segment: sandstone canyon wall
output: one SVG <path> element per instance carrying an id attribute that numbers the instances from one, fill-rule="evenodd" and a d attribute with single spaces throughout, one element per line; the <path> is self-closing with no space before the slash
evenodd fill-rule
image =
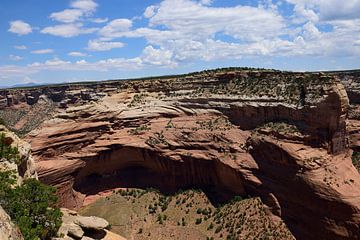
<path id="1" fill-rule="evenodd" d="M 145 80 L 119 81 L 6 90 L 0 91 L 0 117 L 9 122 L 13 130 L 23 134 L 32 147 L 40 180 L 58 187 L 62 206 L 76 209 L 82 206 L 85 197 L 100 191 L 120 187 L 154 187 L 170 192 L 181 188 L 196 187 L 204 189 L 217 199 L 224 199 L 236 195 L 260 196 L 273 214 L 282 218 L 297 239 L 360 239 L 360 175 L 351 162 L 352 150 L 348 147 L 354 145 L 347 132 L 349 101 L 346 91 L 338 75 L 317 73 L 297 73 L 261 70 L 240 70 L 208 71 L 181 76 L 157 78 Z"/>

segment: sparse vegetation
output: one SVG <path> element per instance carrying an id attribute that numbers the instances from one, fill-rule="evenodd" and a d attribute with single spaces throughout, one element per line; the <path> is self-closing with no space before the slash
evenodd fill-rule
<path id="1" fill-rule="evenodd" d="M 360 152 L 355 152 L 354 150 L 352 157 L 352 162 L 353 164 L 358 170 L 360 173 Z"/>
<path id="2" fill-rule="evenodd" d="M 172 119 L 170 119 L 165 127 L 165 129 L 175 128 L 175 125 L 173 124 Z"/>
<path id="3" fill-rule="evenodd" d="M 143 124 L 145 125 L 142 125 L 133 129 L 128 130 L 128 133 L 131 135 L 138 135 L 142 134 L 147 131 L 151 130 L 151 128 L 147 125 Z"/>
<path id="4" fill-rule="evenodd" d="M 269 122 L 267 123 L 262 125 L 256 128 L 256 131 L 260 132 L 269 131 L 275 132 L 281 134 L 301 134 L 301 133 L 297 126 L 293 124 L 285 122 Z"/>
<path id="5" fill-rule="evenodd" d="M 167 142 L 163 133 L 163 131 L 159 132 L 155 132 L 154 135 L 149 137 L 145 142 L 147 144 L 151 146 L 155 146 L 160 144 L 167 145 L 168 145 L 168 142 Z"/>
<path id="6" fill-rule="evenodd" d="M 141 94 L 136 94 L 134 95 L 132 100 L 128 105 L 128 107 L 133 107 L 144 104 L 145 102 L 145 98 L 149 95 L 145 93 L 139 93 Z"/>
<path id="7" fill-rule="evenodd" d="M 113 227 L 112 231 L 116 232 L 126 237 L 137 239 L 138 235 L 151 233 L 151 239 L 166 239 L 171 238 L 165 230 L 170 226 L 177 227 L 172 230 L 172 238 L 186 233 L 191 239 L 191 236 L 202 236 L 201 239 L 294 239 L 284 224 L 276 224 L 267 217 L 260 199 L 256 198 L 244 199 L 240 196 L 236 196 L 226 204 L 219 206 L 215 206 L 210 203 L 206 195 L 200 190 L 194 189 L 184 191 L 180 190 L 176 193 L 170 196 L 162 194 L 160 192 L 153 189 L 142 190 L 138 189 L 129 189 L 119 191 L 110 197 L 110 202 L 102 199 L 84 208 L 81 213 L 85 215 L 95 215 L 107 219 L 112 223 Z M 138 230 L 133 233 L 129 230 L 129 226 Z M 115 207 L 118 211 L 112 211 Z"/>
<path id="8" fill-rule="evenodd" d="M 199 121 L 195 122 L 199 125 L 199 129 L 212 130 L 210 131 L 219 130 L 229 130 L 232 126 L 228 119 L 220 117 L 219 118 L 207 120 L 208 121 Z"/>
<path id="9" fill-rule="evenodd" d="M 55 109 L 55 103 L 49 100 L 42 100 L 33 105 L 29 109 L 19 108 L 8 108 L 0 110 L 0 117 L 3 121 L 4 125 L 19 136 L 21 137 L 25 135 L 37 127 L 45 120 L 49 118 L 53 113 Z M 21 120 L 23 123 L 15 127 Z"/>

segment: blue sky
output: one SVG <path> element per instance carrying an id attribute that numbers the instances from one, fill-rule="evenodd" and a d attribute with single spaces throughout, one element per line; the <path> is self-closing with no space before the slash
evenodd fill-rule
<path id="1" fill-rule="evenodd" d="M 219 67 L 242 66 L 271 68 L 300 71 L 351 69 L 360 68 L 360 0 L 234 0 L 230 1 L 218 0 L 165 0 L 161 1 L 107 0 L 1 0 L 0 7 L 0 87 L 31 82 L 46 83 L 115 79 L 181 73 Z"/>

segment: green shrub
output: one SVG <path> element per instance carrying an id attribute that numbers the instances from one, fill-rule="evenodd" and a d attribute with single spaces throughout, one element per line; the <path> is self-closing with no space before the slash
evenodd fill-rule
<path id="1" fill-rule="evenodd" d="M 219 233 L 222 229 L 222 226 L 218 226 L 215 231 L 215 233 Z"/>
<path id="2" fill-rule="evenodd" d="M 208 227 L 207 230 L 209 230 L 213 229 L 214 226 L 212 222 Z"/>
<path id="3" fill-rule="evenodd" d="M 360 152 L 355 152 L 354 150 L 352 157 L 352 162 L 355 167 L 360 171 Z"/>
<path id="4" fill-rule="evenodd" d="M 0 173 L 1 179 L 0 185 L 1 187 L 1 191 L 6 192 L 2 194 L 1 199 L 2 205 L 14 222 L 18 225 L 25 240 L 36 240 L 40 239 L 45 240 L 55 236 L 61 224 L 61 218 L 62 214 L 58 208 L 56 208 L 57 199 L 54 188 L 41 183 L 34 179 L 29 179 L 24 181 L 23 185 L 19 186 L 15 188 L 11 188 L 11 184 L 14 180 L 9 172 Z M 8 178 L 4 179 L 7 174 Z"/>
<path id="5" fill-rule="evenodd" d="M 10 145 L 6 144 L 6 136 L 4 132 L 1 132 L 0 135 L 0 158 L 2 158 L 6 159 L 11 162 L 15 162 L 16 164 L 20 164 L 20 159 L 19 152 L 17 147 L 13 147 Z"/>
<path id="6" fill-rule="evenodd" d="M 109 224 L 106 228 L 107 230 L 111 230 L 112 228 L 112 224 Z"/>
<path id="7" fill-rule="evenodd" d="M 182 218 L 182 226 L 186 226 L 186 222 L 184 218 Z"/>
<path id="8" fill-rule="evenodd" d="M 164 221 L 162 216 L 160 213 L 157 217 L 157 221 L 159 224 L 163 224 L 163 220 Z"/>
<path id="9" fill-rule="evenodd" d="M 4 206 L 6 203 L 6 198 L 9 193 L 10 190 L 11 192 L 11 186 L 15 184 L 16 183 L 15 176 L 15 172 L 13 171 L 0 171 L 0 205 Z"/>
<path id="10" fill-rule="evenodd" d="M 197 225 L 201 224 L 202 220 L 202 218 L 197 218 L 195 222 L 196 226 Z"/>

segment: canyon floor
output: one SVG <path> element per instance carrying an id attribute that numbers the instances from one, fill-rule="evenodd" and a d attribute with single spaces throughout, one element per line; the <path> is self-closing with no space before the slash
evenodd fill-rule
<path id="1" fill-rule="evenodd" d="M 220 204 L 211 202 L 204 192 L 200 190 L 192 190 L 182 191 L 172 195 L 168 195 L 162 194 L 154 189 L 140 190 L 142 189 L 129 189 L 125 190 L 114 190 L 109 196 L 104 196 L 84 207 L 78 212 L 84 215 L 95 215 L 106 219 L 111 225 L 111 231 L 130 239 L 180 239 L 184 240 L 189 239 L 199 240 L 210 239 L 295 239 L 284 223 L 278 218 L 276 222 L 265 213 L 266 209 L 259 198 L 252 198 L 244 199 L 238 197 L 226 203 Z"/>

